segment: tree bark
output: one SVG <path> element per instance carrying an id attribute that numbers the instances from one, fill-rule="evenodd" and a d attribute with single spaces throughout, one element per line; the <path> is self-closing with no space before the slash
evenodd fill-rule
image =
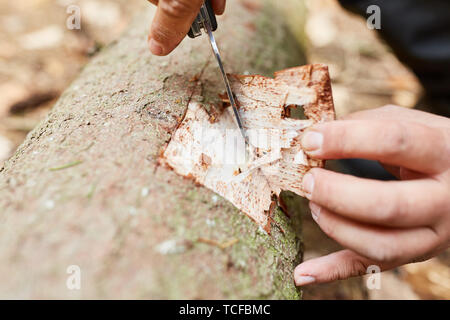
<path id="1" fill-rule="evenodd" d="M 123 36 L 104 50 L 87 65 L 76 80 L 63 94 L 46 119 L 33 130 L 11 159 L 0 170 L 0 298 L 211 298 L 300 298 L 300 293 L 294 286 L 292 271 L 301 258 L 301 250 L 299 212 L 306 207 L 303 199 L 285 193 L 284 198 L 290 218 L 277 208 L 271 235 L 267 234 L 224 199 L 165 168 L 156 166 L 159 152 L 168 140 L 190 101 L 198 101 L 206 105 L 220 102 L 218 94 L 225 91 L 206 37 L 184 40 L 180 47 L 168 57 L 157 57 L 149 55 L 146 39 L 153 9 L 134 22 Z M 225 17 L 219 19 L 219 28 L 216 35 L 228 72 L 272 75 L 274 70 L 304 64 L 301 48 L 285 26 L 283 17 L 269 1 L 230 1 Z M 80 271 L 80 289 L 76 291 L 78 270 L 77 265 Z"/>

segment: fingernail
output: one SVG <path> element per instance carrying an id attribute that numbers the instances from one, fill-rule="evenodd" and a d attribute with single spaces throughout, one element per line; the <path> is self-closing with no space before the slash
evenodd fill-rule
<path id="1" fill-rule="evenodd" d="M 307 173 L 303 178 L 302 182 L 302 186 L 306 197 L 311 200 L 312 193 L 314 188 L 314 177 L 311 173 Z"/>
<path id="2" fill-rule="evenodd" d="M 296 286 L 302 286 L 314 283 L 317 280 L 314 277 L 310 276 L 297 276 L 295 279 Z"/>
<path id="3" fill-rule="evenodd" d="M 320 214 L 321 208 L 321 207 L 316 204 L 312 202 L 311 201 L 309 205 L 313 219 L 317 222 Z"/>
<path id="4" fill-rule="evenodd" d="M 163 55 L 164 51 L 162 46 L 155 40 L 154 39 L 150 39 L 149 44 L 150 51 L 155 55 Z"/>
<path id="5" fill-rule="evenodd" d="M 301 144 L 305 151 L 316 151 L 320 149 L 321 149 L 323 142 L 323 136 L 320 132 L 312 131 L 307 131 L 303 136 L 301 140 Z"/>

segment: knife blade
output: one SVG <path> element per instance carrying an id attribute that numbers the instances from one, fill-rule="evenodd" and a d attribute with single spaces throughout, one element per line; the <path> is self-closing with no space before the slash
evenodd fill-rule
<path id="1" fill-rule="evenodd" d="M 195 37 L 201 34 L 200 28 L 204 28 L 208 36 L 210 43 L 211 47 L 219 67 L 225 86 L 226 90 L 233 112 L 237 125 L 245 142 L 247 150 L 248 142 L 243 124 L 231 86 L 229 80 L 225 71 L 218 46 L 213 33 L 214 29 L 217 28 L 217 23 L 213 11 L 207 0 L 202 6 L 198 15 L 189 34 L 190 37 Z M 208 9 L 208 4 L 210 8 Z M 211 24 L 214 23 L 214 26 Z"/>
<path id="2" fill-rule="evenodd" d="M 229 98 L 232 109 L 238 126 L 245 141 L 246 137 L 242 122 L 233 93 L 231 87 L 229 80 L 224 69 L 222 61 L 219 50 L 212 31 L 210 24 L 206 21 L 205 25 L 213 52 L 217 61 L 220 70 L 225 86 L 227 94 Z"/>

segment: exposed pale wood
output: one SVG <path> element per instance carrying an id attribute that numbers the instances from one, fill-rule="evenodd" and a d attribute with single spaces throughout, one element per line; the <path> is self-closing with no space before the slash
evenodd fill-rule
<path id="1" fill-rule="evenodd" d="M 188 110 L 161 156 L 161 163 L 168 165 L 181 175 L 190 178 L 214 191 L 235 205 L 269 233 L 271 229 L 271 216 L 281 191 L 291 191 L 300 196 L 305 196 L 301 183 L 304 175 L 313 167 L 323 167 L 323 161 L 307 157 L 300 142 L 303 132 L 316 123 L 331 121 L 335 118 L 330 79 L 327 65 L 315 64 L 286 69 L 275 73 L 275 79 L 257 75 L 231 76 L 231 87 L 237 103 L 247 139 L 247 147 L 243 136 L 237 127 L 232 108 L 226 98 L 228 105 L 212 113 L 206 111 L 201 104 L 194 102 L 189 103 Z M 291 117 L 291 109 L 303 109 L 307 119 L 296 119 Z"/>

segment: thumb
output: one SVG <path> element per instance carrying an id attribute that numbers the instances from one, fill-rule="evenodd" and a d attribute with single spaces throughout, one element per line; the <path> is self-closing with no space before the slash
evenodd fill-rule
<path id="1" fill-rule="evenodd" d="M 341 280 L 356 276 L 360 276 L 366 274 L 370 265 L 379 267 L 381 271 L 387 270 L 396 266 L 392 265 L 389 265 L 376 262 L 359 255 L 351 250 L 343 250 L 325 256 L 309 260 L 297 266 L 294 272 L 294 278 L 297 286 L 302 286 L 315 283 L 325 283 L 337 280 Z"/>
<path id="2" fill-rule="evenodd" d="M 169 53 L 178 45 L 188 32 L 192 23 L 197 15 L 204 0 L 159 0 L 157 10 L 151 28 L 149 36 L 149 46 L 150 50 L 153 54 L 163 56 Z"/>

